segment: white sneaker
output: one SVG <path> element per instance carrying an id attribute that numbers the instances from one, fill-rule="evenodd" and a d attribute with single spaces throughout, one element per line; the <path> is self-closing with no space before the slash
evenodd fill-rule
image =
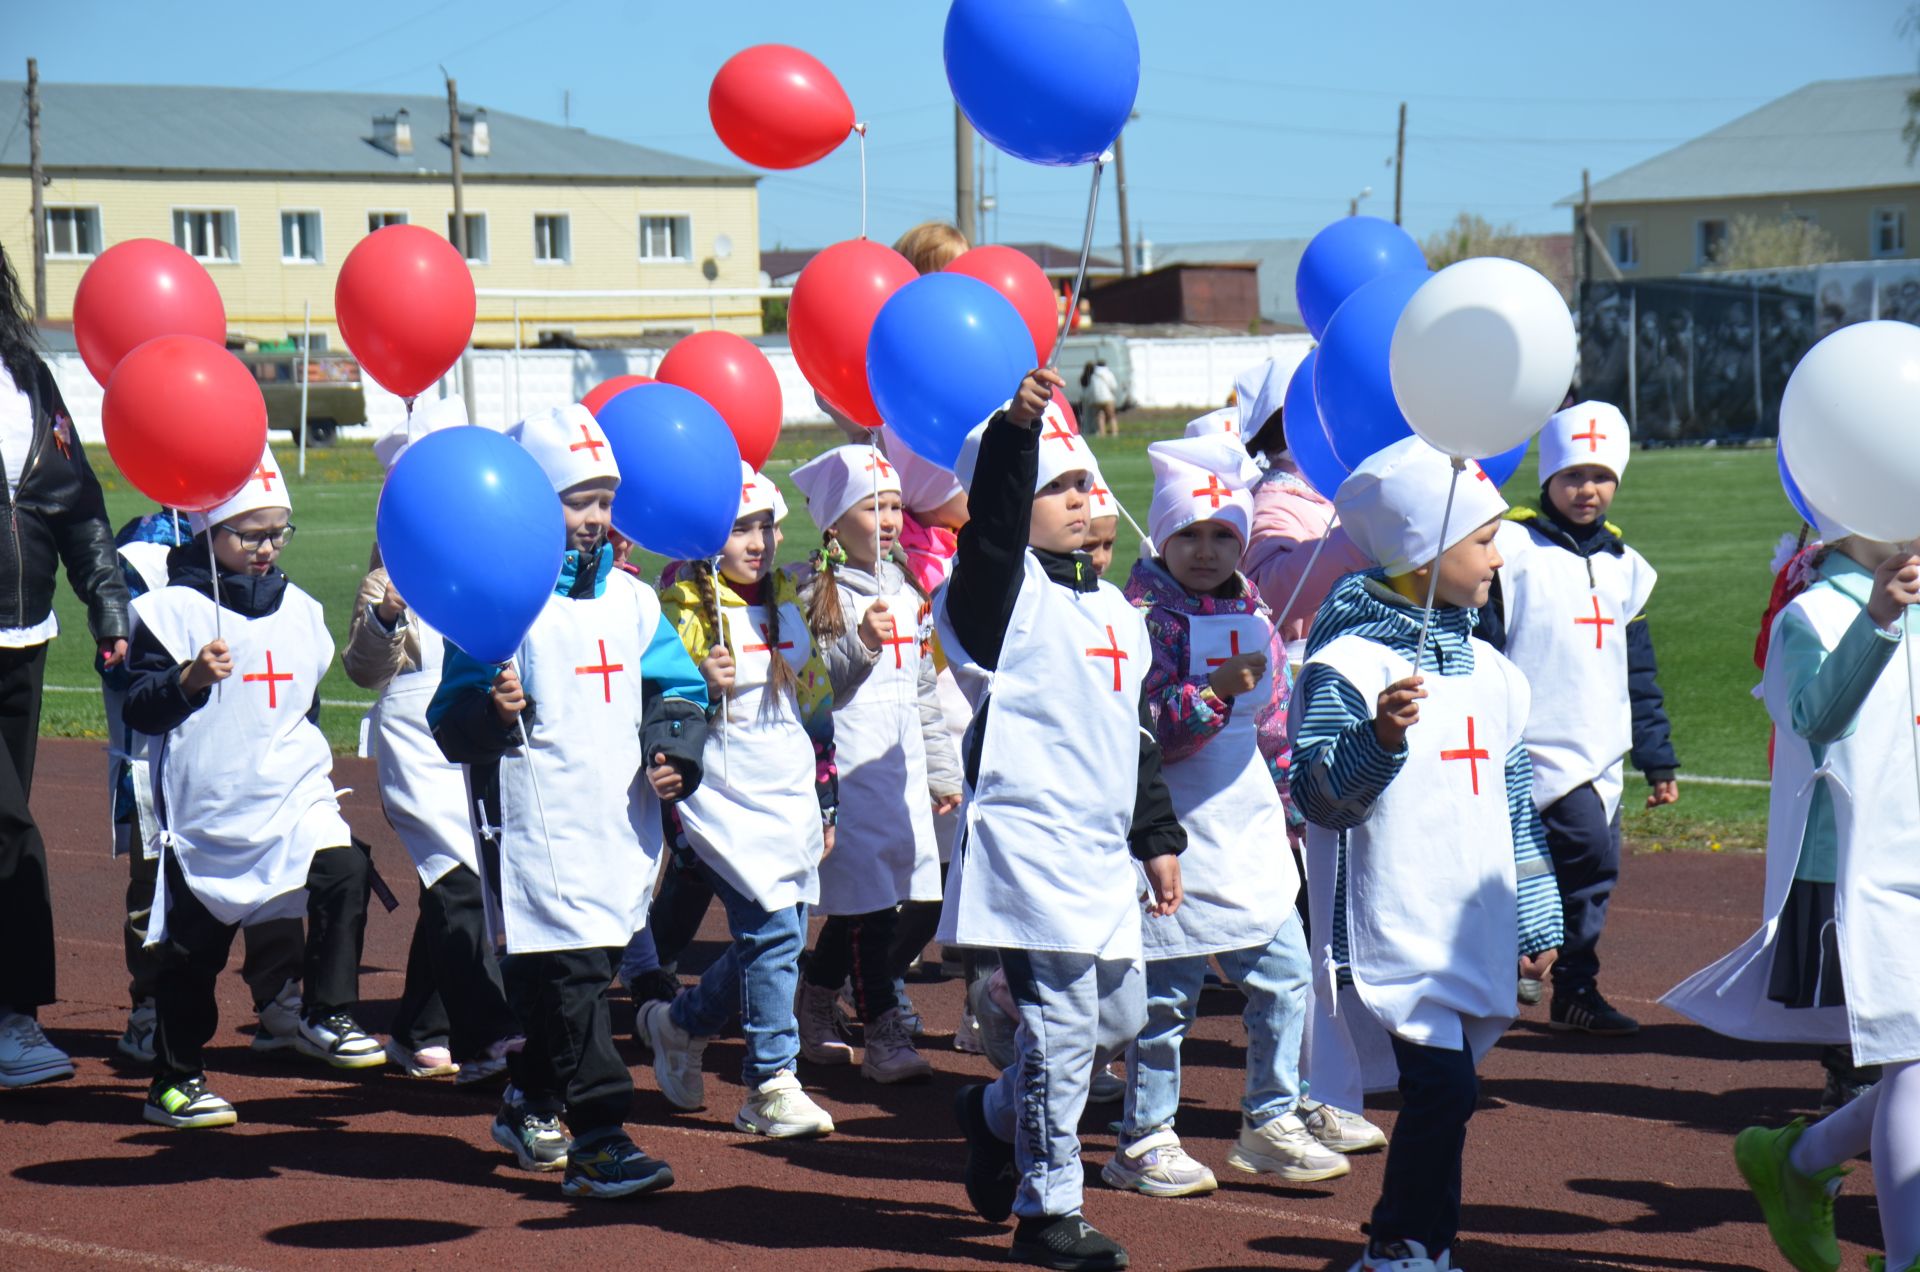
<path id="1" fill-rule="evenodd" d="M 250 1045 L 255 1052 L 275 1052 L 295 1046 L 302 1020 L 303 1008 L 302 998 L 298 981 L 288 980 L 273 1000 L 258 1009 L 257 1028 Z"/>
<path id="2" fill-rule="evenodd" d="M 508 1056 L 523 1049 L 525 1038 L 517 1035 L 493 1042 L 479 1055 L 459 1063 L 454 1079 L 456 1085 L 468 1086 L 491 1081 L 506 1072 L 509 1065 Z"/>
<path id="3" fill-rule="evenodd" d="M 866 1028 L 861 1068 L 863 1076 L 882 1084 L 891 1084 L 924 1079 L 931 1076 L 931 1065 L 914 1047 L 903 1009 L 895 1006 Z"/>
<path id="4" fill-rule="evenodd" d="M 1518 982 L 1517 999 L 1520 1004 L 1530 1006 L 1538 1005 L 1542 1001 L 1544 989 L 1543 982 L 1537 978 L 1521 977 Z"/>
<path id="5" fill-rule="evenodd" d="M 1089 1104 L 1104 1105 L 1117 1103 L 1124 1099 L 1127 1083 L 1125 1076 L 1115 1072 L 1110 1064 L 1096 1070 L 1090 1081 L 1088 1099 Z"/>
<path id="6" fill-rule="evenodd" d="M 143 999 L 131 1009 L 125 1030 L 115 1045 L 120 1055 L 136 1063 L 149 1064 L 155 1059 L 154 1040 L 157 1023 L 157 1012 L 153 999 Z"/>
<path id="7" fill-rule="evenodd" d="M 1004 978 L 1004 973 L 997 967 L 990 977 L 978 979 L 968 989 L 967 1002 L 977 1029 L 977 1035 L 987 1059 L 997 1069 L 1005 1070 L 1016 1063 L 1018 1058 L 1017 1035 L 1018 1021 L 1004 1010 L 996 1000 L 993 991 L 995 977 Z"/>
<path id="8" fill-rule="evenodd" d="M 953 1045 L 955 1050 L 967 1054 L 986 1055 L 986 1048 L 981 1036 L 981 1026 L 970 1003 L 964 1004 L 959 1024 L 955 1031 Z"/>
<path id="9" fill-rule="evenodd" d="M 1311 1100 L 1300 1100 L 1295 1112 L 1320 1143 L 1336 1152 L 1350 1154 L 1381 1148 L 1388 1142 L 1385 1133 L 1361 1115 Z"/>
<path id="10" fill-rule="evenodd" d="M 1371 1244 L 1358 1262 L 1354 1263 L 1348 1272 L 1464 1272 L 1450 1263 L 1450 1251 L 1440 1253 L 1437 1258 L 1430 1257 L 1421 1242 L 1405 1240 L 1389 1242 L 1378 1257 L 1373 1252 Z"/>
<path id="11" fill-rule="evenodd" d="M 317 1021 L 302 1020 L 293 1042 L 294 1049 L 304 1055 L 324 1061 L 336 1068 L 355 1069 L 379 1067 L 387 1063 L 388 1053 L 379 1041 L 360 1027 L 347 1012 L 337 1012 Z"/>
<path id="12" fill-rule="evenodd" d="M 389 1039 L 384 1048 L 387 1059 L 402 1069 L 406 1076 L 414 1078 L 437 1078 L 457 1075 L 462 1067 L 453 1061 L 450 1049 L 444 1046 L 430 1046 L 410 1051 L 396 1040 Z"/>
<path id="13" fill-rule="evenodd" d="M 1344 1156 L 1322 1144 L 1295 1113 L 1287 1113 L 1258 1127 L 1243 1124 L 1236 1145 L 1230 1150 L 1227 1161 L 1230 1166 L 1247 1173 L 1272 1173 L 1289 1182 L 1304 1183 L 1336 1178 L 1348 1174 L 1352 1168 Z"/>
<path id="14" fill-rule="evenodd" d="M 641 1005 L 636 1014 L 635 1031 L 642 1043 L 652 1051 L 657 1086 L 669 1103 L 683 1110 L 698 1110 L 704 1106 L 703 1054 L 709 1039 L 690 1035 L 671 1020 L 669 1003 L 652 1000 Z"/>
<path id="15" fill-rule="evenodd" d="M 1185 1153 L 1176 1134 L 1169 1129 L 1151 1133 L 1131 1143 L 1122 1141 L 1102 1169 L 1102 1177 L 1110 1186 L 1154 1197 L 1179 1197 L 1213 1192 L 1219 1186 L 1211 1169 Z"/>
<path id="16" fill-rule="evenodd" d="M 10 1011 L 0 1015 L 0 1087 L 21 1087 L 72 1076 L 74 1069 L 71 1057 L 49 1041 L 34 1017 Z"/>
<path id="17" fill-rule="evenodd" d="M 834 1124 L 829 1114 L 806 1095 L 794 1072 L 784 1070 L 759 1086 L 743 1105 L 734 1122 L 736 1130 L 776 1138 L 824 1137 L 834 1131 Z"/>
<path id="18" fill-rule="evenodd" d="M 924 1034 L 924 1023 L 908 994 L 904 978 L 896 977 L 892 983 L 899 1008 L 902 1014 L 902 1021 L 910 1037 L 917 1039 Z"/>
<path id="19" fill-rule="evenodd" d="M 815 1064 L 843 1066 L 853 1063 L 853 1050 L 845 1036 L 835 991 L 813 985 L 802 976 L 796 996 L 796 1019 L 802 1057 Z"/>

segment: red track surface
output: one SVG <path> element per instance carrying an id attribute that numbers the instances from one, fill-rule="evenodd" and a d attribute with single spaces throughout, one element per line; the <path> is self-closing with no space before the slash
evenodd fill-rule
<path id="1" fill-rule="evenodd" d="M 62 1000 L 41 1018 L 79 1063 L 73 1081 L 0 1094 L 0 1269 L 170 1269 L 611 1267 L 853 1269 L 970 1267 L 1001 1262 L 1008 1233 L 973 1216 L 956 1181 L 961 1155 L 948 1106 L 957 1085 L 986 1076 L 984 1061 L 948 1049 L 960 998 L 956 983 L 914 987 L 937 1072 L 932 1085 L 881 1091 L 850 1070 L 803 1069 L 803 1078 L 840 1123 L 828 1141 L 777 1145 L 735 1134 L 740 1043 L 722 1038 L 707 1051 L 709 1110 L 694 1116 L 670 1111 L 635 1049 L 637 1141 L 675 1166 L 677 1186 L 652 1199 L 567 1203 L 555 1177 L 520 1174 L 488 1138 L 489 1098 L 387 1074 L 344 1079 L 310 1062 L 253 1057 L 235 1026 L 252 1026 L 247 993 L 235 974 L 221 981 L 222 1023 L 209 1068 L 243 1120 L 229 1132 L 166 1132 L 140 1121 L 143 1078 L 112 1060 L 126 1008 L 119 930 L 124 869 L 107 857 L 99 744 L 50 741 L 42 746 L 35 799 L 53 859 Z M 1549 1034 L 1535 1008 L 1483 1065 L 1486 1097 L 1469 1138 L 1463 1261 L 1471 1271 L 1615 1268 L 1709 1272 L 1781 1267 L 1730 1160 L 1735 1130 L 1810 1109 L 1822 1076 L 1808 1049 L 1751 1047 L 1711 1036 L 1651 1004 L 1672 982 L 1745 938 L 1757 912 L 1762 863 L 1749 857 L 1642 855 L 1632 859 L 1608 931 L 1608 992 L 1648 1025 L 1638 1039 L 1579 1042 Z M 1355 1158 L 1353 1175 L 1330 1186 L 1284 1187 L 1225 1169 L 1241 1075 L 1236 998 L 1214 993 L 1188 1046 L 1181 1130 L 1187 1148 L 1222 1174 L 1222 1190 L 1208 1198 L 1156 1201 L 1105 1189 L 1096 1174 L 1112 1145 L 1106 1109 L 1088 1116 L 1088 1217 L 1128 1245 L 1136 1267 L 1343 1269 L 1355 1256 L 1382 1171 L 1381 1154 Z M 369 1027 L 383 1026 L 397 993 L 412 916 L 410 868 L 379 814 L 369 764 L 342 762 L 350 816 L 407 905 L 372 917 L 362 984 Z M 1869 1171 L 1861 1164 L 1838 1204 L 1851 1269 L 1879 1242 Z M 1391 1098 L 1370 1111 L 1390 1125 Z"/>

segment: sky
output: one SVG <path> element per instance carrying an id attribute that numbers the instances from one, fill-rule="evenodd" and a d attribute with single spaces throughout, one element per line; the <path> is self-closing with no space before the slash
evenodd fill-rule
<path id="1" fill-rule="evenodd" d="M 1165 243 L 1309 235 L 1369 188 L 1361 210 L 1391 216 L 1396 108 L 1409 103 L 1404 223 L 1423 238 L 1466 211 L 1530 232 L 1567 231 L 1571 214 L 1553 204 L 1578 190 L 1583 166 L 1597 181 L 1818 79 L 1915 72 L 1920 41 L 1902 32 L 1907 0 L 1612 0 L 1608 3 L 1387 3 L 1382 0 L 1130 0 L 1143 54 L 1137 114 L 1125 137 L 1133 236 Z M 709 0 L 702 4 L 606 0 L 333 0 L 330 4 L 226 6 L 184 22 L 172 6 L 100 0 L 9 7 L 4 78 L 24 75 L 23 57 L 36 55 L 45 81 L 211 85 L 440 94 L 442 64 L 458 78 L 463 102 L 574 126 L 709 161 L 732 162 L 707 122 L 706 91 L 715 70 L 738 49 L 768 41 L 802 46 L 833 69 L 869 126 L 870 234 L 885 241 L 921 219 L 953 216 L 953 110 L 941 59 L 945 5 L 937 0 Z M 767 176 L 761 187 L 762 247 L 815 247 L 859 233 L 859 155 L 851 143 L 807 170 Z M 1001 155 L 986 179 L 1000 206 L 983 239 L 1078 243 L 1087 194 L 1087 172 L 1035 167 Z M 1110 248 L 1119 238 L 1110 180 L 1095 241 Z"/>

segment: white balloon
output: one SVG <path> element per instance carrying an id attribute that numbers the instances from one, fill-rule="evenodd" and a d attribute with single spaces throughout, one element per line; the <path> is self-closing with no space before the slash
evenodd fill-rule
<path id="1" fill-rule="evenodd" d="M 1534 269 L 1510 259 L 1486 257 L 1463 260 L 1441 270 L 1418 289 L 1399 318 L 1392 338 L 1389 367 L 1394 394 L 1413 431 L 1441 452 L 1460 458 L 1497 455 L 1530 438 L 1563 402 L 1575 368 L 1576 338 L 1570 310 L 1551 282 Z"/>
<path id="2" fill-rule="evenodd" d="M 1780 439 L 1790 469 L 1808 503 L 1854 533 L 1885 542 L 1903 542 L 1920 536 L 1920 328 L 1905 322 L 1882 320 L 1853 324 L 1829 334 L 1806 353 L 1790 376 L 1781 404 Z"/>

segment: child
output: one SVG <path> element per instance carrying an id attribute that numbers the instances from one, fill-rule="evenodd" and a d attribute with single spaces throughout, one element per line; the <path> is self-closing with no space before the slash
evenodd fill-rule
<path id="1" fill-rule="evenodd" d="M 224 1127 L 238 1120 L 233 1106 L 208 1088 L 202 1054 L 218 1023 L 214 986 L 240 923 L 307 914 L 304 1011 L 292 1045 L 341 1068 L 375 1068 L 386 1061 L 382 1046 L 354 1021 L 371 860 L 354 844 L 331 785 L 331 748 L 317 724 L 320 685 L 334 651 L 319 605 L 277 568 L 277 558 L 293 533 L 287 487 L 269 451 L 248 483 L 223 505 L 191 517 L 192 539 L 168 554 L 168 584 L 136 599 L 123 718 L 130 729 L 146 735 L 161 863 L 146 941 L 163 960 L 155 980 L 154 1076 L 143 1112 L 147 1121 L 173 1128 Z"/>
<path id="2" fill-rule="evenodd" d="M 1534 773 L 1534 792 L 1562 896 L 1565 941 L 1554 969 L 1550 1029 L 1602 1036 L 1632 1035 L 1639 1023 L 1607 1002 L 1597 987 L 1599 943 L 1620 865 L 1621 755 L 1627 751 L 1651 787 L 1647 808 L 1677 801 L 1676 762 L 1645 610 L 1657 574 L 1605 518 L 1631 453 L 1628 424 L 1617 408 L 1587 401 L 1555 414 L 1539 434 L 1541 507 L 1515 509 L 1495 540 L 1504 563 L 1489 605 L 1481 610 L 1478 634 L 1512 659 L 1539 692 L 1525 733 Z M 1522 1001 L 1538 1002 L 1540 986 L 1522 984 Z"/>
<path id="3" fill-rule="evenodd" d="M 793 471 L 793 481 L 807 497 L 810 515 L 824 533 L 812 576 L 802 589 L 810 630 L 827 651 L 829 669 L 859 668 L 858 687 L 840 688 L 853 674 L 835 675 L 834 732 L 841 810 L 835 831 L 835 851 L 821 863 L 818 912 L 827 915 L 801 983 L 798 1008 L 801 1054 L 818 1063 L 849 1064 L 852 1052 L 840 1036 L 836 997 L 850 976 L 854 1009 L 865 1026 L 862 1074 L 880 1083 L 928 1078 L 932 1068 L 915 1049 L 896 991 L 892 958 L 897 906 L 904 902 L 938 903 L 942 890 L 932 816 L 960 804 L 959 762 L 938 701 L 934 669 L 919 635 L 925 600 L 892 556 L 902 524 L 899 480 L 877 447 L 843 446 L 827 452 Z"/>
<path id="4" fill-rule="evenodd" d="M 735 525 L 714 566 L 706 562 L 680 563 L 663 595 L 663 612 L 705 677 L 718 715 L 706 738 L 704 786 L 678 808 L 681 844 L 676 845 L 722 901 L 732 941 L 726 952 L 672 1002 L 646 1001 L 636 1012 L 636 1034 L 651 1051 L 661 1094 L 677 1108 L 693 1110 L 704 1106 L 703 1055 L 707 1042 L 737 1015 L 743 1016 L 745 1101 L 733 1122 L 737 1130 L 778 1139 L 831 1134 L 833 1119 L 807 1096 L 796 1075 L 799 1039 L 795 1010 L 799 957 L 806 935 L 802 907 L 819 901 L 819 861 L 830 845 L 836 807 L 832 739 L 833 696 L 826 668 L 808 632 L 793 579 L 773 569 L 785 505 L 773 483 L 742 463 L 741 500 Z"/>
<path id="5" fill-rule="evenodd" d="M 464 773 L 442 755 L 427 724 L 426 709 L 440 683 L 445 640 L 408 607 L 379 560 L 378 546 L 358 593 L 342 661 L 352 683 L 381 694 L 368 718 L 384 813 L 410 855 L 420 881 L 420 901 L 400 1001 L 391 1024 L 388 1057 L 412 1077 L 452 1076 L 461 1085 L 491 1080 L 506 1072 L 508 1051 L 521 1045 L 520 1031 L 507 1001 L 486 919 L 480 871 Z M 414 411 L 411 436 L 466 424 L 463 401 L 455 396 Z M 383 437 L 375 450 L 389 471 L 408 445 L 407 431 Z"/>
<path id="6" fill-rule="evenodd" d="M 623 1129 L 633 1090 L 630 1072 L 613 1042 L 608 994 L 617 953 L 643 924 L 658 857 L 659 802 L 680 799 L 700 782 L 705 699 L 700 678 L 646 585 L 614 569 L 606 532 L 619 475 L 596 421 L 577 403 L 526 419 L 507 430 L 543 468 L 561 500 L 568 548 L 555 588 L 509 665 L 486 664 L 448 642 L 440 684 L 427 709 L 428 724 L 446 759 L 464 765 L 482 817 L 480 857 L 506 992 L 525 1037 L 524 1048 L 509 1055 L 512 1084 L 492 1124 L 492 1135 L 526 1170 L 564 1169 L 563 1193 L 577 1198 L 611 1198 L 658 1190 L 673 1183 L 672 1168 L 635 1147 Z M 562 1111 L 573 1137 L 570 1147 L 558 1123 Z"/>
<path id="7" fill-rule="evenodd" d="M 1104 579 L 1111 568 L 1118 536 L 1118 514 L 1116 501 L 1105 482 L 1097 461 L 1088 447 L 1085 458 L 1088 474 L 1088 531 L 1083 550 L 1090 556 L 1097 577 Z"/>
<path id="8" fill-rule="evenodd" d="M 1163 920 L 1181 905 L 1179 854 L 1186 838 L 1173 814 L 1142 685 L 1151 654 L 1144 621 L 1117 589 L 1096 579 L 1084 551 L 1088 484 L 1085 441 L 1039 424 L 1061 378 L 1044 368 L 1025 377 L 1014 400 L 968 436 L 955 470 L 968 488 L 973 518 L 961 536 L 955 574 L 934 608 L 941 641 L 976 714 L 963 751 L 968 794 L 965 838 L 952 862 L 939 935 L 943 941 L 997 950 L 1020 1015 L 1018 1058 L 992 1085 L 963 1087 L 955 1108 L 969 1147 L 964 1179 L 971 1205 L 993 1223 L 1018 1213 L 1012 1257 L 1044 1266 L 1101 1269 L 1126 1267 L 1126 1251 L 1083 1219 L 1079 1126 L 1093 1072 L 1139 1031 L 1146 1018 L 1142 969 L 1142 900 L 1128 854 L 1143 862 L 1152 896 L 1146 912 Z"/>
<path id="9" fill-rule="evenodd" d="M 1115 1153 L 1101 1172 L 1109 1185 L 1172 1198 L 1214 1190 L 1213 1171 L 1184 1152 L 1173 1126 L 1179 1103 L 1181 1040 L 1194 1021 L 1210 955 L 1246 993 L 1247 1067 L 1239 1139 L 1226 1160 L 1236 1169 L 1305 1183 L 1348 1174 L 1348 1160 L 1318 1142 L 1298 1114 L 1299 1064 L 1311 969 L 1302 923 L 1293 903 L 1301 882 L 1288 846 L 1286 707 L 1290 681 L 1268 610 L 1237 567 L 1253 508 L 1248 489 L 1260 474 L 1235 437 L 1206 436 L 1153 443 L 1147 450 L 1156 476 L 1148 530 L 1159 554 L 1136 562 L 1126 589 L 1129 600 L 1145 614 L 1153 659 L 1144 686 L 1165 761 L 1165 779 L 1189 845 L 1181 860 L 1183 903 L 1173 918 L 1145 926 L 1147 1024 L 1129 1050 L 1126 1111 Z"/>
<path id="10" fill-rule="evenodd" d="M 1736 1140 L 1735 1157 L 1785 1258 L 1806 1272 L 1834 1272 L 1842 1262 L 1834 1231 L 1834 1200 L 1849 1160 L 1871 1149 L 1887 1268 L 1904 1272 L 1920 1266 L 1920 1012 L 1911 989 L 1920 978 L 1912 935 L 1920 929 L 1920 826 L 1913 757 L 1919 743 L 1910 695 L 1920 568 L 1910 546 L 1878 543 L 1823 525 L 1827 546 L 1813 556 L 1816 579 L 1772 623 L 1762 691 L 1775 729 L 1765 924 L 1744 945 L 1675 989 L 1662 1001 L 1717 1032 L 1752 1040 L 1851 1044 L 1858 1064 L 1882 1064 L 1881 1081 L 1850 1104 L 1810 1127 L 1799 1119 L 1780 1129 L 1748 1128 Z"/>
<path id="11" fill-rule="evenodd" d="M 1476 1064 L 1516 1015 L 1516 974 L 1539 975 L 1550 965 L 1561 931 L 1551 866 L 1531 797 L 1531 768 L 1522 739 L 1531 696 L 1525 679 L 1503 656 L 1471 636 L 1472 610 L 1484 602 L 1501 558 L 1492 543 L 1506 505 L 1490 483 L 1460 478 L 1443 540 L 1441 521 L 1453 474 L 1448 461 L 1419 438 L 1406 438 L 1364 460 L 1343 485 L 1336 501 L 1343 525 L 1378 567 L 1338 582 L 1316 619 L 1293 705 L 1292 794 L 1311 827 L 1308 852 L 1316 962 L 1339 977 L 1340 1012 L 1334 1013 L 1336 987 L 1323 972 L 1317 993 L 1315 1088 L 1340 1076 L 1319 1062 L 1336 1041 L 1349 1047 L 1348 1062 L 1384 1030 L 1403 1103 L 1390 1140 L 1382 1192 L 1356 1272 L 1433 1272 L 1454 1267 L 1466 1127 L 1477 1102 Z M 1436 571 L 1438 583 L 1424 657 L 1413 666 L 1428 588 Z"/>
<path id="12" fill-rule="evenodd" d="M 110 667 L 98 663 L 109 747 L 109 788 L 113 822 L 113 854 L 126 856 L 130 867 L 123 938 L 131 1004 L 127 1026 L 115 1045 L 120 1055 L 138 1064 L 151 1066 L 156 1018 L 154 986 L 161 964 L 160 950 L 147 946 L 148 927 L 159 871 L 159 830 L 153 815 L 151 776 L 146 737 L 125 728 L 123 707 L 130 676 L 124 662 Z M 299 917 L 287 916 L 243 925 L 244 957 L 242 975 L 252 994 L 258 1022 L 251 1048 L 264 1053 L 292 1047 L 300 1019 L 299 981 L 304 954 L 304 927 Z M 161 509 L 126 524 L 115 538 L 128 595 L 139 596 L 167 584 L 167 560 L 171 550 L 185 541 L 185 519 Z"/>

